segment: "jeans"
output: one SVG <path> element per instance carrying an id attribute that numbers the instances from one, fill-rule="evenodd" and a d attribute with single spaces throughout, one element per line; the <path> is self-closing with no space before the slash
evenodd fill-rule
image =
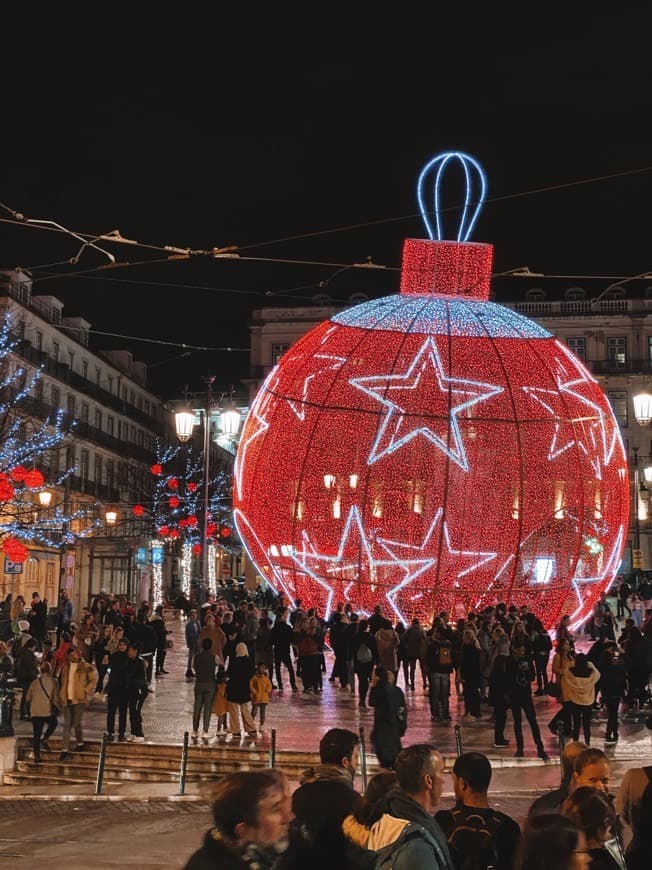
<path id="1" fill-rule="evenodd" d="M 163 670 L 167 651 L 166 646 L 162 647 L 158 646 L 156 652 L 156 663 L 155 672 L 160 674 Z"/>
<path id="2" fill-rule="evenodd" d="M 450 686 L 450 674 L 438 672 L 430 672 L 430 699 L 430 709 L 432 718 L 439 715 L 439 705 L 441 705 L 441 717 L 445 720 L 450 718 L 449 706 Z"/>
<path id="3" fill-rule="evenodd" d="M 33 737 L 33 747 L 34 755 L 36 759 L 40 758 L 41 739 L 44 727 L 47 727 L 42 739 L 47 740 L 55 730 L 58 723 L 56 714 L 48 717 L 32 717 Z"/>
<path id="4" fill-rule="evenodd" d="M 358 681 L 359 704 L 366 704 L 367 695 L 369 687 L 369 683 L 373 664 L 372 662 L 367 663 L 357 662 L 355 666 L 355 672 L 357 673 Z"/>
<path id="5" fill-rule="evenodd" d="M 559 723 L 562 722 L 565 735 L 570 736 L 571 732 L 571 703 L 565 700 L 551 721 L 549 722 L 548 727 L 555 733 L 557 733 Z"/>
<path id="6" fill-rule="evenodd" d="M 259 703 L 257 704 L 252 704 L 251 714 L 254 721 L 255 721 L 257 712 L 259 713 L 260 727 L 264 725 L 266 719 L 266 715 L 267 703 Z"/>
<path id="7" fill-rule="evenodd" d="M 196 643 L 189 647 L 188 648 L 187 673 L 192 671 L 192 666 L 194 657 L 198 650 Z"/>
<path id="8" fill-rule="evenodd" d="M 591 732 L 590 731 L 590 725 L 592 705 L 579 705 L 571 702 L 572 724 L 572 739 L 575 741 L 579 740 L 580 726 L 582 726 L 584 741 L 588 746 L 590 743 Z"/>
<path id="9" fill-rule="evenodd" d="M 285 666 L 288 671 L 291 685 L 293 689 L 296 688 L 296 680 L 290 652 L 289 650 L 285 653 L 274 652 L 274 658 L 276 678 L 276 682 L 279 689 L 282 689 L 281 664 L 285 665 Z"/>
<path id="10" fill-rule="evenodd" d="M 510 697 L 510 707 L 512 712 L 514 723 L 514 728 L 517 745 L 517 751 L 523 752 L 523 745 L 522 718 L 521 711 L 524 712 L 530 727 L 535 744 L 540 752 L 544 751 L 543 745 L 538 725 L 531 695 L 526 694 Z"/>
<path id="11" fill-rule="evenodd" d="M 210 727 L 210 722 L 212 711 L 212 707 L 216 689 L 215 683 L 200 683 L 195 685 L 193 717 L 192 722 L 194 732 L 198 731 L 200 719 L 203 709 L 203 728 L 204 732 L 208 732 Z"/>
<path id="12" fill-rule="evenodd" d="M 627 610 L 629 618 L 632 616 L 632 612 L 627 603 L 626 599 L 617 598 L 617 618 L 624 618 L 624 611 Z"/>
<path id="13" fill-rule="evenodd" d="M 548 677 L 547 670 L 549 658 L 549 653 L 536 653 L 534 661 L 536 671 L 537 689 L 540 690 L 546 690 L 549 682 Z"/>
<path id="14" fill-rule="evenodd" d="M 29 713 L 27 701 L 27 694 L 29 687 L 31 683 L 31 680 L 19 680 L 18 683 L 22 690 L 21 694 L 20 707 L 20 715 L 21 719 L 28 717 Z"/>
<path id="15" fill-rule="evenodd" d="M 78 744 L 83 742 L 82 722 L 86 706 L 83 702 L 78 704 L 65 704 L 63 707 L 63 723 L 62 746 L 62 751 L 68 751 L 70 747 L 70 739 L 71 731 L 73 731 Z"/>
<path id="16" fill-rule="evenodd" d="M 609 740 L 618 738 L 618 713 L 620 701 L 619 697 L 614 698 L 604 698 L 605 704 L 607 708 L 608 714 L 606 729 L 606 739 Z"/>
<path id="17" fill-rule="evenodd" d="M 125 736 L 128 704 L 127 689 L 120 689 L 107 692 L 107 733 L 113 737 L 114 732 L 116 711 L 118 714 L 118 730 L 119 736 Z"/>

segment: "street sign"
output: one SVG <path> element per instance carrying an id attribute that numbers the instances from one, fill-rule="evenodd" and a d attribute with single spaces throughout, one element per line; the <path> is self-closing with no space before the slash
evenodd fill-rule
<path id="1" fill-rule="evenodd" d="M 4 561 L 4 574 L 23 574 L 23 563 L 15 562 L 11 560 L 5 556 Z"/>
<path id="2" fill-rule="evenodd" d="M 634 569 L 643 569 L 643 554 L 641 549 L 632 549 L 632 564 Z"/>

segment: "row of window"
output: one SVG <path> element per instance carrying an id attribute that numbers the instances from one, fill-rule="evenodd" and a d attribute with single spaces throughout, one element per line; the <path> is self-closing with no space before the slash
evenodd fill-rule
<path id="1" fill-rule="evenodd" d="M 607 361 L 611 367 L 619 368 L 620 367 L 625 368 L 628 362 L 627 341 L 627 337 L 623 336 L 607 336 Z M 582 336 L 575 337 L 571 336 L 566 338 L 566 342 L 568 346 L 582 362 L 587 362 L 587 342 L 586 337 Z M 652 363 L 652 336 L 648 336 L 648 360 Z"/>
<path id="2" fill-rule="evenodd" d="M 89 361 L 82 357 L 79 372 L 84 379 L 93 382 L 100 387 L 140 410 L 147 415 L 157 416 L 158 404 L 145 398 L 133 388 L 123 385 L 120 390 L 118 385 L 120 378 L 110 375 L 106 375 L 106 382 L 103 382 L 102 369 L 96 365 L 93 373 L 89 369 Z M 75 371 L 76 353 L 69 349 L 63 351 L 59 342 L 52 340 L 51 345 L 51 355 L 55 361 L 68 365 L 71 371 Z M 43 332 L 36 329 L 34 342 L 37 350 L 43 351 Z"/>

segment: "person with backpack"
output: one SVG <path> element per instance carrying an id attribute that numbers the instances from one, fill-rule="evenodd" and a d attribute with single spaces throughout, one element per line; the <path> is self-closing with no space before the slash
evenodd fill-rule
<path id="1" fill-rule="evenodd" d="M 437 626 L 429 640 L 426 651 L 426 665 L 429 678 L 429 701 L 432 720 L 447 723 L 451 721 L 449 705 L 451 674 L 454 668 L 452 644 L 442 631 L 441 627 Z"/>
<path id="2" fill-rule="evenodd" d="M 520 828 L 517 822 L 505 814 L 491 808 L 488 799 L 488 792 L 492 773 L 491 764 L 484 754 L 477 752 L 469 752 L 461 755 L 456 759 L 451 772 L 456 803 L 451 810 L 440 810 L 434 817 L 446 835 L 451 856 L 456 870 L 512 870 L 515 864 L 520 842 Z"/>
<path id="3" fill-rule="evenodd" d="M 359 707 L 363 709 L 367 706 L 366 702 L 370 679 L 373 667 L 378 660 L 378 656 L 375 639 L 369 630 L 368 620 L 362 619 L 358 624 L 358 630 L 350 639 L 350 654 L 352 658 L 354 672 L 358 679 Z"/>
<path id="4" fill-rule="evenodd" d="M 391 791 L 386 798 L 384 809 L 386 827 L 393 830 L 393 840 L 377 852 L 375 870 L 455 870 L 445 834 L 433 816 L 442 794 L 444 762 L 434 745 L 425 743 L 411 745 L 402 750 L 397 757 L 395 765 L 399 788 Z"/>

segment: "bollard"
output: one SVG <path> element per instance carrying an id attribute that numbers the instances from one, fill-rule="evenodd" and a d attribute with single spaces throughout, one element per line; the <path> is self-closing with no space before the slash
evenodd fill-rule
<path id="1" fill-rule="evenodd" d="M 363 791 L 366 791 L 367 783 L 367 773 L 366 752 L 364 730 L 364 726 L 359 726 L 360 748 L 361 776 L 362 779 Z"/>
<path id="2" fill-rule="evenodd" d="M 276 730 L 274 727 L 271 731 L 271 743 L 269 757 L 269 767 L 274 769 L 276 762 Z"/>
<path id="3" fill-rule="evenodd" d="M 181 759 L 179 791 L 180 796 L 185 794 L 186 780 L 186 775 L 188 756 L 189 732 L 185 730 L 184 735 Z"/>
<path id="4" fill-rule="evenodd" d="M 108 736 L 106 732 L 102 735 L 97 771 L 95 789 L 95 795 L 101 795 L 102 789 L 107 747 L 107 742 Z"/>
<path id="5" fill-rule="evenodd" d="M 15 698 L 13 688 L 17 682 L 12 678 L 8 678 L 6 674 L 0 675 L 0 737 L 14 737 L 14 732 L 12 720 Z"/>
<path id="6" fill-rule="evenodd" d="M 457 756 L 460 757 L 463 753 L 463 747 L 461 733 L 461 727 L 458 723 L 454 727 L 456 747 Z"/>
<path id="7" fill-rule="evenodd" d="M 564 775 L 563 762 L 563 758 L 562 758 L 565 745 L 565 737 L 564 724 L 561 720 L 557 725 L 558 744 L 560 765 L 561 771 L 561 779 L 563 784 Z"/>

